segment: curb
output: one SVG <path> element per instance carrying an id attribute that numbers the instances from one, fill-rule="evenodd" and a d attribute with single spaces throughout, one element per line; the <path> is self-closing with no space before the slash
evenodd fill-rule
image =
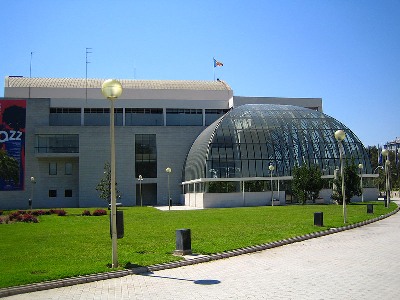
<path id="1" fill-rule="evenodd" d="M 122 277 L 130 275 L 143 274 L 152 272 L 197 264 L 236 256 L 244 254 L 248 254 L 269 249 L 328 235 L 352 229 L 373 223 L 382 220 L 400 211 L 400 205 L 395 210 L 387 214 L 368 220 L 357 223 L 344 226 L 311 233 L 272 242 L 233 250 L 209 255 L 191 259 L 148 266 L 109 272 L 62 279 L 43 282 L 0 289 L 0 298 L 20 294 L 70 286 L 80 284 L 109 279 Z"/>

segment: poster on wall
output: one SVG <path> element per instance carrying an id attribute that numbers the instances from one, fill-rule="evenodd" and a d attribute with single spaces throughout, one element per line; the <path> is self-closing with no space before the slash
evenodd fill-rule
<path id="1" fill-rule="evenodd" d="M 4 172 L 0 178 L 0 191 L 7 191 L 24 190 L 25 158 L 25 135 L 26 113 L 26 100 L 0 100 L 0 150 L 3 150 L 3 162 L 12 159 L 16 161 L 18 165 L 18 180 L 8 178 L 7 172 Z M 3 166 L 3 172 L 6 167 Z"/>

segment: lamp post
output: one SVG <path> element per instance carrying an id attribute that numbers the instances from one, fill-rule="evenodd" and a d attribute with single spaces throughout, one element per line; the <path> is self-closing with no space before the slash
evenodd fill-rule
<path id="1" fill-rule="evenodd" d="M 275 169 L 274 165 L 270 164 L 272 165 L 269 165 L 270 174 L 271 188 L 271 206 L 274 206 L 273 191 L 273 187 L 272 176 L 273 172 Z"/>
<path id="2" fill-rule="evenodd" d="M 334 133 L 335 139 L 336 139 L 338 143 L 340 156 L 341 174 L 342 183 L 341 190 L 342 190 L 343 212 L 344 223 L 348 222 L 347 221 L 347 213 L 345 197 L 344 177 L 343 155 L 343 146 L 342 142 L 345 138 L 346 135 L 344 131 L 342 130 L 338 130 Z"/>
<path id="3" fill-rule="evenodd" d="M 118 265 L 117 242 L 117 237 L 116 204 L 115 173 L 115 148 L 114 125 L 114 102 L 122 93 L 122 86 L 120 82 L 113 79 L 109 79 L 103 82 L 101 89 L 102 94 L 110 101 L 110 136 L 111 158 L 111 181 L 110 185 L 111 193 L 111 227 L 112 249 L 112 267 L 117 269 Z"/>
<path id="4" fill-rule="evenodd" d="M 389 152 L 387 149 L 383 149 L 382 152 L 383 157 L 385 157 L 385 168 L 384 166 L 385 174 L 385 180 L 386 196 L 385 207 L 389 207 L 390 205 L 390 169 Z"/>
<path id="5" fill-rule="evenodd" d="M 377 166 L 374 170 L 373 173 L 375 174 L 378 169 L 383 169 L 381 170 L 385 169 L 381 166 Z M 379 175 L 378 173 L 377 188 L 379 195 L 380 195 L 379 180 Z M 378 172 L 379 174 L 379 171 Z"/>
<path id="6" fill-rule="evenodd" d="M 29 207 L 32 211 L 33 203 L 33 199 L 34 189 L 36 182 L 35 177 L 31 176 L 33 177 L 30 177 L 30 180 L 32 184 L 31 192 L 31 196 L 28 202 L 29 206 Z"/>
<path id="7" fill-rule="evenodd" d="M 363 191 L 363 174 L 362 172 L 363 168 L 363 164 L 360 163 L 358 166 L 358 167 L 360 171 L 360 182 L 361 192 L 362 202 L 364 202 Z"/>
<path id="8" fill-rule="evenodd" d="M 142 175 L 139 175 L 138 177 L 139 185 L 140 195 L 140 199 L 141 207 L 143 206 L 142 195 L 142 183 L 143 179 Z"/>
<path id="9" fill-rule="evenodd" d="M 166 171 L 168 178 L 168 201 L 169 211 L 171 208 L 171 203 L 170 188 L 170 175 L 171 171 L 172 171 L 170 167 L 167 167 L 165 171 Z"/>

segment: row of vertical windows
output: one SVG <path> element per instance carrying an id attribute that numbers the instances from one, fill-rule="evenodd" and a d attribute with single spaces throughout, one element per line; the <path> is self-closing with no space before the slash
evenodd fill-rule
<path id="1" fill-rule="evenodd" d="M 54 113 L 61 113 L 65 114 L 70 113 L 80 113 L 81 111 L 81 109 L 79 108 L 50 108 L 50 112 L 51 114 Z"/>
<path id="2" fill-rule="evenodd" d="M 50 189 L 48 192 L 48 194 L 50 198 L 54 198 L 57 197 L 57 190 L 55 189 Z M 65 189 L 64 192 L 64 196 L 65 198 L 69 198 L 73 196 L 72 189 Z"/>
<path id="3" fill-rule="evenodd" d="M 50 162 L 49 165 L 49 175 L 57 175 L 57 163 L 55 162 Z M 64 175 L 72 175 L 72 163 L 65 163 L 64 166 Z"/>
<path id="4" fill-rule="evenodd" d="M 39 134 L 41 135 L 36 135 L 36 152 L 39 153 L 79 153 L 79 135 L 75 134 L 61 134 L 49 135 L 45 134 L 45 135 Z"/>
<path id="5" fill-rule="evenodd" d="M 119 126 L 123 126 L 123 118 L 125 114 L 125 124 L 127 126 L 164 126 L 164 117 L 162 108 L 125 108 L 125 113 L 122 108 L 115 108 L 115 125 Z M 165 124 L 168 126 L 203 126 L 203 109 L 188 109 L 166 108 Z M 50 108 L 49 124 L 52 126 L 80 126 L 82 121 L 81 118 L 81 108 Z M 108 108 L 84 108 L 84 126 L 108 126 L 110 109 Z M 205 125 L 207 126 L 211 124 L 228 111 L 228 109 L 205 109 Z"/>
<path id="6" fill-rule="evenodd" d="M 166 109 L 166 113 L 169 114 L 202 114 L 202 109 Z"/>
<path id="7" fill-rule="evenodd" d="M 164 113 L 162 108 L 125 108 L 125 113 L 141 113 L 160 114 Z M 175 113 L 196 114 L 202 114 L 202 109 L 166 109 L 166 113 Z M 81 113 L 81 108 L 50 108 L 50 113 Z M 109 113 L 110 109 L 108 108 L 84 108 L 84 113 Z M 228 109 L 205 109 L 205 114 L 224 114 L 230 110 Z M 115 108 L 115 112 L 120 112 L 122 114 L 123 108 Z"/>
<path id="8" fill-rule="evenodd" d="M 163 113 L 163 109 L 161 108 L 126 108 L 125 111 L 125 113 L 142 114 L 161 114 Z"/>

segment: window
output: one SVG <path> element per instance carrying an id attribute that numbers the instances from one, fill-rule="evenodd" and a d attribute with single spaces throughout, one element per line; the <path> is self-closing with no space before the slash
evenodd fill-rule
<path id="1" fill-rule="evenodd" d="M 50 126 L 77 126 L 81 125 L 81 108 L 50 108 L 50 119 L 49 117 Z"/>
<path id="2" fill-rule="evenodd" d="M 49 135 L 45 135 L 39 134 L 41 135 L 36 135 L 36 152 L 39 153 L 79 153 L 79 134 L 63 134 Z"/>
<path id="3" fill-rule="evenodd" d="M 110 109 L 108 108 L 84 108 L 84 124 L 87 126 L 109 126 L 110 121 L 110 117 L 109 112 L 110 114 Z"/>
<path id="4" fill-rule="evenodd" d="M 65 175 L 72 175 L 72 163 L 65 163 Z"/>
<path id="5" fill-rule="evenodd" d="M 49 197 L 52 198 L 57 197 L 57 190 L 56 190 L 53 189 L 49 190 Z"/>
<path id="6" fill-rule="evenodd" d="M 229 109 L 205 109 L 205 124 L 206 126 L 210 125 L 219 118 L 223 115 L 229 111 Z"/>
<path id="7" fill-rule="evenodd" d="M 135 134 L 135 161 L 136 179 L 141 175 L 145 178 L 157 178 L 157 157 L 156 138 L 156 134 Z"/>
<path id="8" fill-rule="evenodd" d="M 55 162 L 50 162 L 49 165 L 49 175 L 57 175 L 57 163 Z"/>
<path id="9" fill-rule="evenodd" d="M 177 109 L 170 108 L 166 109 L 166 125 L 169 126 L 202 126 L 203 122 L 202 109 Z"/>
<path id="10" fill-rule="evenodd" d="M 164 126 L 163 108 L 125 108 L 125 125 L 128 126 Z"/>
<path id="11" fill-rule="evenodd" d="M 72 189 L 66 189 L 65 192 L 65 197 L 67 198 L 68 197 L 72 197 Z"/>

